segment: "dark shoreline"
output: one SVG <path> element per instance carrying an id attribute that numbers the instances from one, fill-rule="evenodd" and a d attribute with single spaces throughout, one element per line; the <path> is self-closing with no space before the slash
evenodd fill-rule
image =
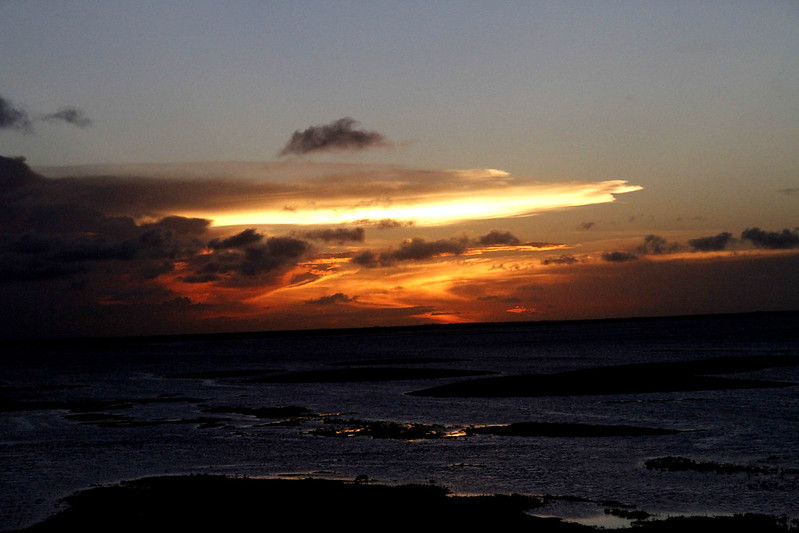
<path id="1" fill-rule="evenodd" d="M 224 331 L 204 333 L 184 333 L 122 336 L 47 337 L 25 338 L 0 338 L 0 342 L 9 347 L 18 346 L 45 346 L 50 345 L 85 349 L 106 347 L 110 345 L 127 345 L 133 343 L 168 342 L 193 340 L 202 341 L 221 341 L 235 339 L 256 339 L 290 337 L 363 335 L 368 334 L 380 335 L 390 333 L 413 332 L 433 332 L 456 333 L 468 329 L 513 328 L 544 328 L 585 324 L 622 324 L 667 322 L 671 324 L 676 324 L 699 321 L 725 321 L 758 318 L 765 320 L 764 326 L 776 329 L 786 334 L 796 335 L 792 327 L 799 318 L 799 310 L 776 310 L 733 313 L 657 316 L 640 316 L 576 319 L 491 322 L 479 322 L 444 324 L 436 323 L 408 325 L 274 330 L 248 331 Z M 770 319 L 791 321 L 791 327 L 774 323 Z"/>
<path id="2" fill-rule="evenodd" d="M 92 488 L 67 497 L 65 509 L 39 523 L 17 531 L 34 533 L 75 529 L 81 531 L 172 531 L 196 528 L 200 530 L 244 531 L 267 526 L 287 527 L 328 528 L 335 525 L 372 529 L 376 528 L 428 530 L 443 528 L 465 528 L 469 530 L 492 528 L 503 531 L 535 531 L 539 533 L 597 531 L 597 528 L 553 518 L 534 516 L 536 509 L 544 506 L 547 498 L 521 495 L 453 496 L 445 488 L 434 485 L 397 485 L 370 484 L 367 479 L 347 481 L 323 479 L 258 479 L 205 475 L 147 477 L 112 486 Z M 671 517 L 651 520 L 645 512 L 629 511 L 633 531 L 652 532 L 706 532 L 717 528 L 765 533 L 795 531 L 799 528 L 799 520 L 763 515 Z M 607 514 L 626 513 L 606 509 Z"/>

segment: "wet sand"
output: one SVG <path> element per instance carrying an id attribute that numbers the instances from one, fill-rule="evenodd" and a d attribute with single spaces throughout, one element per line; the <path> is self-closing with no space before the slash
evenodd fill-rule
<path id="1" fill-rule="evenodd" d="M 540 498 L 516 495 L 452 496 L 442 487 L 427 485 L 388 486 L 371 483 L 312 479 L 296 480 L 252 479 L 202 475 L 148 478 L 85 491 L 67 498 L 64 511 L 27 530 L 32 531 L 62 531 L 72 529 L 87 531 L 169 531 L 190 529 L 236 531 L 271 527 L 328 527 L 336 525 L 361 529 L 385 529 L 392 525 L 422 530 L 462 527 L 473 530 L 487 526 L 504 531 L 589 531 L 594 529 L 558 519 L 533 516 L 544 503 Z M 51 402 L 30 398 L 31 390 L 18 397 L 6 386 L 8 397 L 0 401 L 0 411 L 61 409 L 65 418 L 77 423 L 119 427 L 156 424 L 190 424 L 212 428 L 229 422 L 231 414 L 300 425 L 309 420 L 324 421 L 326 428 L 315 430 L 318 435 L 408 439 L 466 437 L 484 433 L 505 437 L 600 437 L 664 435 L 677 432 L 667 428 L 534 422 L 528 421 L 499 425 L 448 427 L 392 421 L 346 420 L 326 416 L 298 406 L 244 406 L 218 405 L 200 409 L 214 417 L 171 420 L 144 420 L 119 413 L 134 406 L 155 403 L 189 402 L 201 407 L 207 399 L 164 396 L 96 401 Z M 549 375 L 512 376 L 470 379 L 414 393 L 427 396 L 467 396 L 616 394 L 674 390 L 709 390 L 720 388 L 782 387 L 796 384 L 762 380 L 731 378 L 728 374 L 799 364 L 799 358 L 787 356 L 758 356 L 606 367 Z M 168 376 L 183 379 L 223 379 L 275 382 L 373 381 L 475 376 L 483 372 L 451 372 L 439 369 L 370 367 L 287 374 L 271 369 L 248 369 L 212 374 L 203 373 Z M 638 531 L 707 531 L 719 528 L 747 531 L 797 531 L 799 523 L 756 514 L 731 517 L 697 517 L 642 521 L 633 525 Z M 750 472 L 737 465 L 699 463 L 689 459 L 668 457 L 654 460 L 646 467 L 669 471 L 685 470 Z"/>

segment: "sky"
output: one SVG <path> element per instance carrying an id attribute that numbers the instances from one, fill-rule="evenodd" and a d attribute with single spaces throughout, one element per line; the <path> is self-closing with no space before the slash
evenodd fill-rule
<path id="1" fill-rule="evenodd" d="M 795 0 L 733 1 L 332 2 L 204 1 L 31 1 L 0 0 L 0 332 L 2 338 L 140 335 L 657 316 L 799 309 L 799 3 Z"/>

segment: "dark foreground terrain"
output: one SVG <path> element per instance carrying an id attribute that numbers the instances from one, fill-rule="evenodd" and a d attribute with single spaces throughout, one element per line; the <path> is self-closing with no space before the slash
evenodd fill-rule
<path id="1" fill-rule="evenodd" d="M 67 531 L 171 531 L 202 530 L 233 531 L 270 530 L 276 528 L 319 528 L 344 527 L 348 529 L 433 531 L 442 528 L 465 528 L 470 531 L 491 528 L 498 531 L 577 532 L 596 529 L 555 519 L 530 516 L 544 503 L 541 498 L 515 495 L 473 496 L 450 496 L 444 488 L 431 485 L 389 486 L 362 482 L 311 479 L 293 480 L 233 478 L 220 476 L 199 475 L 146 478 L 113 486 L 89 489 L 67 498 L 64 510 L 42 522 L 24 530 L 31 532 Z M 681 517 L 633 522 L 632 531 L 652 532 L 735 531 L 779 532 L 799 530 L 799 522 L 761 515 L 738 515 L 731 517 Z"/>

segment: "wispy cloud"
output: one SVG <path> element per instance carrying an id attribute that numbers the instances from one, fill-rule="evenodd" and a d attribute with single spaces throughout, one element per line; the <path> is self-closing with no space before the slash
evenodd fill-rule
<path id="1" fill-rule="evenodd" d="M 62 122 L 82 128 L 87 128 L 92 125 L 92 121 L 83 110 L 70 106 L 60 107 L 56 112 L 48 114 L 42 115 L 42 120 L 53 122 Z"/>

